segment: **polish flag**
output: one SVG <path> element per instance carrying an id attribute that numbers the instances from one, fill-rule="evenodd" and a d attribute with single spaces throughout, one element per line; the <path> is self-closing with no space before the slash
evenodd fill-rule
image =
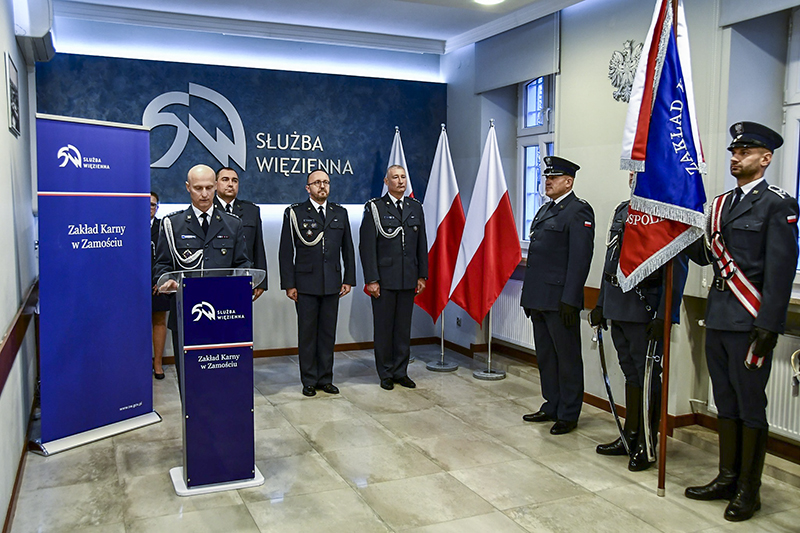
<path id="1" fill-rule="evenodd" d="M 465 223 L 465 218 L 444 124 L 443 124 L 434 159 L 423 205 L 423 210 L 426 223 L 426 233 L 428 237 L 428 269 L 429 275 L 425 291 L 415 298 L 415 303 L 426 311 L 435 322 L 449 301 L 450 289 Z"/>
<path id="2" fill-rule="evenodd" d="M 494 127 L 492 123 L 486 141 L 470 203 L 451 288 L 450 298 L 467 312 L 476 322 L 481 323 L 521 260 L 521 249 L 503 170 Z"/>
<path id="3" fill-rule="evenodd" d="M 407 183 L 404 196 L 414 197 L 409 171 L 406 160 L 398 126 L 395 126 L 395 134 L 392 145 L 387 169 L 394 165 L 398 165 L 404 168 L 406 173 Z M 384 182 L 381 194 L 383 197 L 388 191 L 387 185 Z"/>

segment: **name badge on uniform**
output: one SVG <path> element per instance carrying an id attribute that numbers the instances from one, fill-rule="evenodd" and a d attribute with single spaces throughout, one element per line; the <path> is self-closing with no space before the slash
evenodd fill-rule
<path id="1" fill-rule="evenodd" d="M 196 239 L 197 237 L 198 236 L 192 235 L 180 235 L 181 239 Z"/>

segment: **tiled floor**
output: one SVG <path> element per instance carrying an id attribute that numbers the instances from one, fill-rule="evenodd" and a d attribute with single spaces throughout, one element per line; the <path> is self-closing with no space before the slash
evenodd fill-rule
<path id="1" fill-rule="evenodd" d="M 167 473 L 181 462 L 180 407 L 173 370 L 169 367 L 167 380 L 154 383 L 155 408 L 164 417 L 161 423 L 50 457 L 27 454 L 23 483 L 12 528 L 12 532 L 290 532 L 313 531 L 338 532 L 407 531 L 418 533 L 582 532 L 735 531 L 760 532 L 800 531 L 800 489 L 765 476 L 762 492 L 763 508 L 753 521 L 730 525 L 722 517 L 724 506 L 719 502 L 695 502 L 682 497 L 684 486 L 708 481 L 716 474 L 716 454 L 670 438 L 666 498 L 656 497 L 656 471 L 629 473 L 624 457 L 600 457 L 593 451 L 596 443 L 614 440 L 615 430 L 611 416 L 586 405 L 577 430 L 565 436 L 550 436 L 548 424 L 525 424 L 520 416 L 537 409 L 542 401 L 535 369 L 492 383 L 472 378 L 472 361 L 454 354 L 447 355 L 462 365 L 456 373 L 443 374 L 426 371 L 425 362 L 438 358 L 438 346 L 414 347 L 417 360 L 408 369 L 419 388 L 385 391 L 379 388 L 371 351 L 343 352 L 336 355 L 335 377 L 342 394 L 302 397 L 296 357 L 257 359 L 255 366 L 256 461 L 267 482 L 258 488 L 183 498 L 176 496 Z"/>

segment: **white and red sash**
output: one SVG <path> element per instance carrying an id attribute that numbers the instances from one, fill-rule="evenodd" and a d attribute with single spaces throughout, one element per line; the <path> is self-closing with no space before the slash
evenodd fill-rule
<path id="1" fill-rule="evenodd" d="M 722 278 L 726 280 L 726 283 L 736 298 L 753 317 L 757 317 L 761 302 L 761 293 L 747 278 L 739 269 L 726 247 L 722 237 L 721 228 L 721 220 L 724 207 L 733 192 L 732 191 L 715 198 L 712 205 L 711 220 L 711 249 Z M 751 345 L 744 363 L 748 366 L 761 367 L 764 361 L 764 357 L 758 357 L 753 354 L 753 345 Z"/>

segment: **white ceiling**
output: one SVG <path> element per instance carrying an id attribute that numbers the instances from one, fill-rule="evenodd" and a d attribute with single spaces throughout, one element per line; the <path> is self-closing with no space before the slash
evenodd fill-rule
<path id="1" fill-rule="evenodd" d="M 224 34 L 403 51 L 441 54 L 513 28 L 577 3 L 583 0 L 509 0 L 494 6 L 482 6 L 470 0 L 154 0 L 53 0 L 54 17 L 155 27 L 164 27 Z"/>

